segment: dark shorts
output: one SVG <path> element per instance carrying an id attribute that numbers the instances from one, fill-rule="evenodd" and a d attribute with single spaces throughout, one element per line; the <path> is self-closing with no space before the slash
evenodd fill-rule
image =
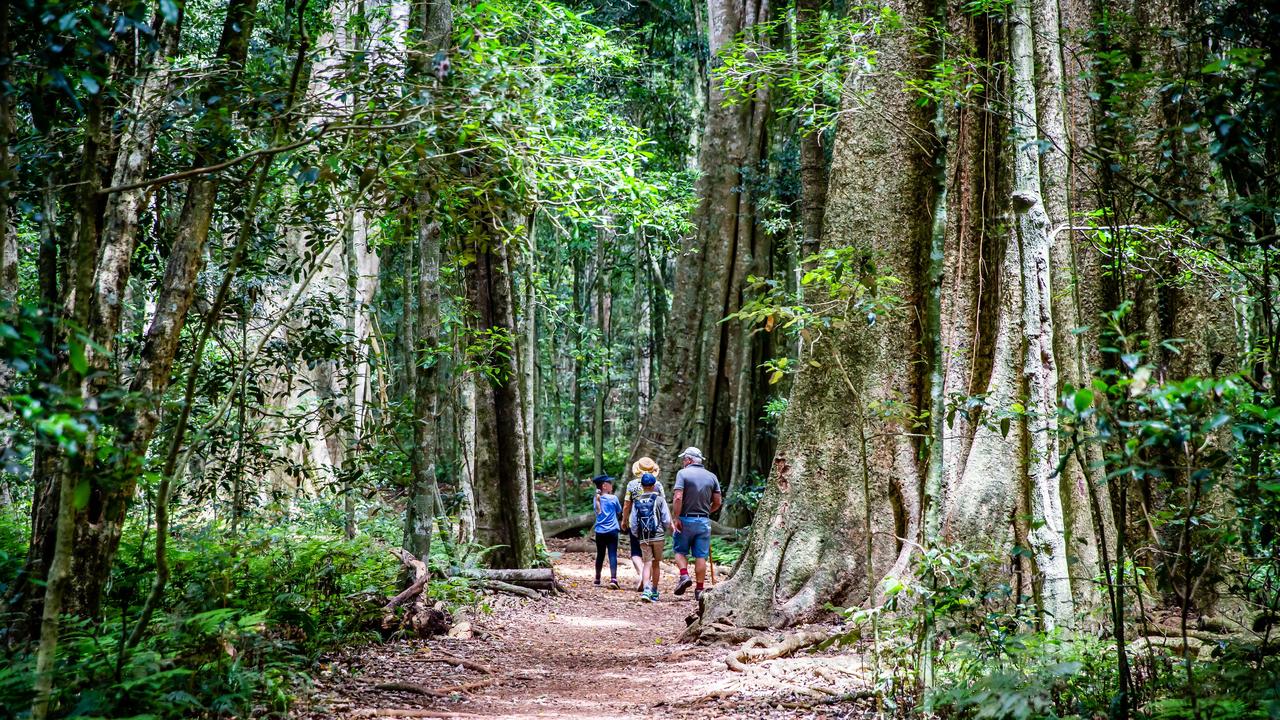
<path id="1" fill-rule="evenodd" d="M 683 530 L 673 535 L 674 552 L 679 555 L 689 556 L 691 555 L 695 558 L 708 558 L 710 550 L 711 527 L 709 518 L 703 517 L 680 517 Z"/>

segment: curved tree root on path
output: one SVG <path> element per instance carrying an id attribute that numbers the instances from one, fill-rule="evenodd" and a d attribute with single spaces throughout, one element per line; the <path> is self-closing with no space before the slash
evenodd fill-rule
<path id="1" fill-rule="evenodd" d="M 770 644 L 761 636 L 752 637 L 744 642 L 741 647 L 727 656 L 725 662 L 729 669 L 738 672 L 747 672 L 746 663 L 755 663 L 783 657 L 797 651 L 820 643 L 831 638 L 833 634 L 827 631 L 807 630 L 786 636 L 781 642 Z"/>
<path id="2" fill-rule="evenodd" d="M 477 681 L 438 688 L 432 688 L 422 685 L 412 683 L 396 682 L 378 684 L 374 686 L 377 690 L 412 692 L 436 698 L 444 698 L 457 693 L 469 693 L 474 690 L 489 686 L 499 682 L 500 678 L 491 676 Z"/>
<path id="3" fill-rule="evenodd" d="M 346 717 L 359 718 L 371 718 L 375 717 L 396 718 L 480 718 L 480 715 L 458 711 L 445 711 L 418 709 L 376 708 L 365 708 L 352 711 Z"/>
<path id="4" fill-rule="evenodd" d="M 457 656 L 440 649 L 436 648 L 424 659 L 427 661 L 440 662 L 458 666 L 486 674 L 494 674 L 494 670 L 490 667 L 481 663 Z"/>

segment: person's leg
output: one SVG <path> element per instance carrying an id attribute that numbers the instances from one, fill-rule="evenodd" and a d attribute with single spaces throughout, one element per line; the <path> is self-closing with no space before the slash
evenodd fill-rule
<path id="1" fill-rule="evenodd" d="M 708 519 L 699 519 L 690 534 L 689 542 L 695 561 L 696 590 L 702 590 L 704 586 L 707 564 L 710 548 L 710 523 Z"/>
<path id="2" fill-rule="evenodd" d="M 601 583 L 601 575 L 605 554 L 605 540 L 600 532 L 595 535 L 596 548 L 595 567 L 595 584 L 598 585 Z"/>
<path id="3" fill-rule="evenodd" d="M 618 544 L 619 536 L 618 532 L 614 532 L 607 535 L 606 540 L 609 559 L 611 583 L 616 584 L 617 579 L 618 551 Z"/>
<path id="4" fill-rule="evenodd" d="M 661 538 L 652 542 L 653 551 L 653 555 L 648 568 L 650 579 L 650 584 L 656 593 L 659 586 L 661 573 L 660 563 L 663 555 L 664 542 Z"/>
<path id="5" fill-rule="evenodd" d="M 629 531 L 630 555 L 632 563 L 638 577 L 640 578 L 637 590 L 642 592 L 645 587 L 645 577 L 647 570 L 647 565 L 643 560 L 641 546 L 638 536 L 632 531 Z"/>
<path id="6" fill-rule="evenodd" d="M 653 544 L 650 542 L 644 542 L 642 545 L 642 560 L 646 570 L 652 561 L 653 555 Z M 647 581 L 643 588 L 644 598 L 651 599 L 656 589 L 651 582 Z"/>
<path id="7" fill-rule="evenodd" d="M 682 595 L 693 583 L 688 574 L 689 534 L 692 529 L 686 519 L 681 519 L 684 530 L 676 532 L 673 536 L 673 547 L 675 558 L 675 562 L 679 571 L 679 577 L 673 592 L 678 595 Z"/>

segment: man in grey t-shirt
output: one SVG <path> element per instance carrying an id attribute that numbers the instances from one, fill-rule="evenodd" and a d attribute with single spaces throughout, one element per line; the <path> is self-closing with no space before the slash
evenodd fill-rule
<path id="1" fill-rule="evenodd" d="M 681 596 L 693 583 L 688 574 L 688 554 L 694 555 L 696 579 L 695 599 L 700 599 L 704 588 L 707 561 L 710 550 L 710 514 L 719 509 L 722 501 L 722 493 L 718 478 L 703 467 L 704 457 L 697 447 L 689 447 L 679 456 L 683 461 L 684 467 L 677 473 L 673 489 L 673 509 L 675 533 L 673 539 L 675 559 L 681 575 L 673 593 Z"/>

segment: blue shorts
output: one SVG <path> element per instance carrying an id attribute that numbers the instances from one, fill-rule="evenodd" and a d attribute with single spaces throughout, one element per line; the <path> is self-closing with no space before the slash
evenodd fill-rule
<path id="1" fill-rule="evenodd" d="M 695 558 L 708 558 L 710 550 L 711 528 L 710 519 L 705 517 L 685 517 L 680 518 L 683 530 L 675 533 L 673 537 L 674 554 L 687 556 L 691 555 Z"/>

